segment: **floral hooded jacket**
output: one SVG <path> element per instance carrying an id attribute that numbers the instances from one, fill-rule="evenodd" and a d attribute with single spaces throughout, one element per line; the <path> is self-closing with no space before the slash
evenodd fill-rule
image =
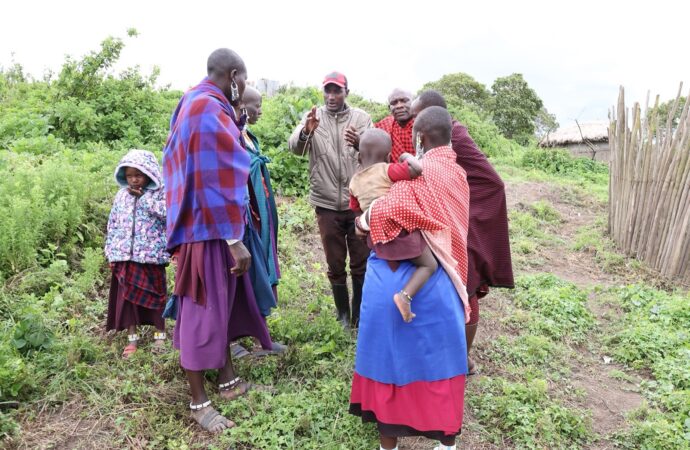
<path id="1" fill-rule="evenodd" d="M 115 180 L 121 188 L 115 197 L 108 221 L 105 254 L 109 262 L 131 261 L 147 264 L 168 264 L 170 255 L 165 251 L 167 245 L 165 224 L 166 218 L 165 193 L 159 165 L 153 153 L 145 150 L 131 150 L 120 161 L 115 171 Z M 127 167 L 133 167 L 147 175 L 150 180 L 142 196 L 136 197 L 128 192 L 125 171 Z"/>

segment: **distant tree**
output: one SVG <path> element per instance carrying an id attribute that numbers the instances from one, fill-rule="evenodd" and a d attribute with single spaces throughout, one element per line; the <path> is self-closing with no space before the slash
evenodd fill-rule
<path id="1" fill-rule="evenodd" d="M 548 110 L 544 107 L 542 107 L 537 116 L 535 120 L 536 136 L 541 139 L 559 127 L 559 123 L 558 123 L 554 114 L 548 112 Z"/>
<path id="2" fill-rule="evenodd" d="M 491 96 L 485 85 L 477 81 L 471 76 L 465 73 L 459 72 L 445 75 L 436 81 L 426 83 L 421 90 L 433 89 L 441 93 L 444 97 L 449 106 L 460 107 L 470 107 L 481 113 L 487 114 L 490 110 Z"/>
<path id="3" fill-rule="evenodd" d="M 364 110 L 370 114 L 373 122 L 377 122 L 389 115 L 390 111 L 388 105 L 367 99 L 358 94 L 350 93 L 347 98 L 347 103 L 351 106 L 357 107 Z"/>
<path id="4" fill-rule="evenodd" d="M 665 127 L 668 119 L 669 114 L 675 102 L 675 99 L 660 104 L 658 110 L 658 116 L 660 121 L 660 125 Z M 679 103 L 678 107 L 675 112 L 672 119 L 672 128 L 674 131 L 677 127 L 686 101 L 686 97 L 680 97 Z"/>
<path id="5" fill-rule="evenodd" d="M 505 77 L 497 78 L 492 85 L 492 114 L 494 122 L 506 137 L 514 139 L 518 142 L 524 144 L 534 135 L 536 126 L 535 122 L 543 106 L 543 102 L 523 78 L 522 74 L 515 73 Z"/>

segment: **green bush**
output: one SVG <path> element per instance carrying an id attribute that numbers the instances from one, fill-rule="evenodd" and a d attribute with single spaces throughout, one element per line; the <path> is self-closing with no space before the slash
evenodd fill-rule
<path id="1" fill-rule="evenodd" d="M 488 118 L 482 116 L 470 107 L 451 107 L 448 108 L 451 116 L 467 127 L 469 134 L 481 150 L 490 158 L 499 157 L 505 157 L 521 151 L 522 147 L 514 141 L 504 137 L 493 122 Z"/>
<path id="2" fill-rule="evenodd" d="M 56 260 L 73 258 L 78 252 L 80 247 L 102 245 L 107 216 L 116 187 L 110 176 L 120 155 L 112 152 L 102 152 L 98 154 L 63 151 L 57 154 L 37 156 L 25 153 L 19 154 L 0 150 L 0 230 L 0 271 L 7 276 L 16 274 L 28 268 L 40 265 L 48 266 Z"/>
<path id="3" fill-rule="evenodd" d="M 591 182 L 602 183 L 608 182 L 608 167 L 606 164 L 586 158 L 578 158 L 572 157 L 565 149 L 537 148 L 528 148 L 522 156 L 521 163 L 522 167 L 539 170 L 550 174 L 559 175 L 573 175 Z"/>
<path id="4" fill-rule="evenodd" d="M 3 100 L 0 104 L 0 148 L 37 154 L 51 154 L 60 152 L 66 146 L 74 148 L 87 148 L 90 142 L 103 142 L 116 149 L 142 148 L 161 150 L 167 136 L 170 117 L 182 92 L 156 88 L 158 68 L 149 75 L 142 75 L 138 67 L 127 69 L 118 75 L 112 74 L 112 67 L 119 59 L 124 43 L 122 39 L 110 37 L 104 40 L 97 51 L 93 51 L 79 59 L 67 58 L 56 78 L 36 81 L 24 76 L 17 76 L 12 72 L 0 72 L 0 82 Z"/>

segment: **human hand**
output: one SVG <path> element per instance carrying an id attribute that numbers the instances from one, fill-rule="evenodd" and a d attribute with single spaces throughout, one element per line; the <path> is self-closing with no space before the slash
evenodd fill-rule
<path id="1" fill-rule="evenodd" d="M 369 232 L 361 228 L 360 221 L 360 217 L 355 218 L 355 235 L 361 239 L 366 239 L 369 233 Z"/>
<path id="2" fill-rule="evenodd" d="M 143 194 L 143 188 L 136 188 L 128 187 L 128 192 L 132 195 L 136 197 L 141 197 Z"/>
<path id="3" fill-rule="evenodd" d="M 230 273 L 237 276 L 240 276 L 247 272 L 251 264 L 251 256 L 242 241 L 238 241 L 233 244 L 229 246 L 230 252 L 235 262 L 235 266 L 230 269 Z"/>
<path id="4" fill-rule="evenodd" d="M 356 149 L 358 149 L 360 137 L 359 133 L 354 126 L 351 125 L 345 129 L 344 139 L 347 143 Z"/>
<path id="5" fill-rule="evenodd" d="M 314 105 L 311 110 L 308 114 L 303 130 L 305 134 L 310 135 L 314 132 L 319 125 L 320 121 L 317 117 L 317 109 Z"/>

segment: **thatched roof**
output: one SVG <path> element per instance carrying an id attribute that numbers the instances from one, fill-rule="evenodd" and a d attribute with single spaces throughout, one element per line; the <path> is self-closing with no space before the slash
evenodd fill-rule
<path id="1" fill-rule="evenodd" d="M 541 146 L 558 146 L 562 145 L 583 143 L 583 137 L 591 142 L 608 142 L 608 131 L 609 121 L 598 121 L 596 122 L 587 122 L 579 123 L 580 127 L 576 124 L 574 124 L 562 127 L 544 137 L 540 143 Z"/>

